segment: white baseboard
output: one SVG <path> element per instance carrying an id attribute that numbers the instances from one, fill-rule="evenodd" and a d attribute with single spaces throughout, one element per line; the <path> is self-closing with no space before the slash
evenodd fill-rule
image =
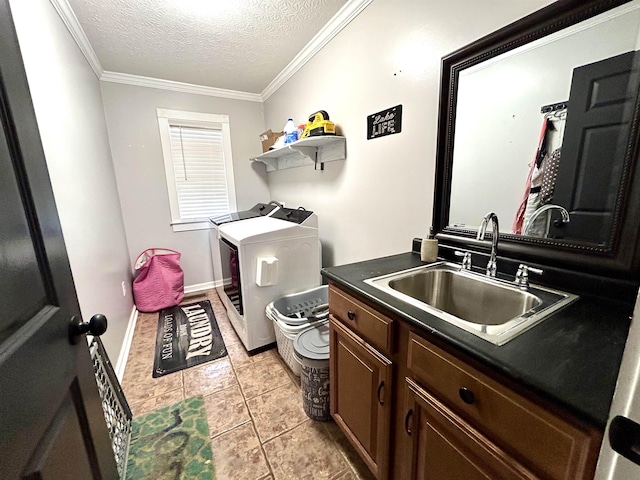
<path id="1" fill-rule="evenodd" d="M 184 288 L 184 292 L 185 294 L 189 294 L 206 290 L 209 290 L 215 288 L 215 282 L 211 281 L 212 282 L 200 283 L 202 284 L 197 284 L 186 286 Z"/>
<path id="2" fill-rule="evenodd" d="M 138 311 L 134 305 L 132 310 L 120 353 L 115 367 L 116 378 L 122 383 L 124 373 L 128 357 L 132 342 L 138 315 Z"/>

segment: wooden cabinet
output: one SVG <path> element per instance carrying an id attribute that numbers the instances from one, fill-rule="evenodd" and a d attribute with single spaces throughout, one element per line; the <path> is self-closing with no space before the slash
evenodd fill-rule
<path id="1" fill-rule="evenodd" d="M 408 378 L 405 381 L 405 401 L 404 445 L 403 451 L 405 455 L 403 478 L 414 480 L 501 480 L 532 479 L 536 477 L 506 453 L 412 380 Z"/>
<path id="2" fill-rule="evenodd" d="M 507 378 L 501 376 L 423 330 L 390 313 L 384 314 L 363 301 L 332 284 L 329 291 L 331 322 L 331 411 L 334 419 L 378 479 L 485 480 L 513 479 L 584 480 L 593 478 L 602 432 Z"/>
<path id="3" fill-rule="evenodd" d="M 359 337 L 346 328 L 332 315 L 330 319 L 330 347 L 331 351 L 330 364 L 331 391 L 330 395 L 331 413 L 336 423 L 342 430 L 378 479 L 386 479 L 388 475 L 389 449 L 389 431 L 391 415 L 391 392 L 393 387 L 391 362 Z"/>
<path id="4" fill-rule="evenodd" d="M 409 342 L 407 365 L 411 376 L 434 396 L 464 417 L 471 424 L 482 429 L 485 435 L 501 445 L 513 456 L 518 458 L 531 469 L 545 478 L 564 480 L 588 478 L 593 466 L 591 455 L 599 443 L 599 438 L 592 429 L 554 415 L 527 398 L 509 389 L 447 352 L 411 332 Z"/>

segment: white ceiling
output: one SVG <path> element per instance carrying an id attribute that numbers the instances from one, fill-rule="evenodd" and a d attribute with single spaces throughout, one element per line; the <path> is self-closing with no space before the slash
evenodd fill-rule
<path id="1" fill-rule="evenodd" d="M 346 0 L 68 0 L 104 70 L 114 72 L 258 94 L 263 91 L 340 9 L 346 4 Z"/>

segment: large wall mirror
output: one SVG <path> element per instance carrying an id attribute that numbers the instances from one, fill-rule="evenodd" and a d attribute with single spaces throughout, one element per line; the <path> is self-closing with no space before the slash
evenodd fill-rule
<path id="1" fill-rule="evenodd" d="M 442 239 L 464 244 L 474 236 L 485 213 L 494 211 L 500 219 L 501 251 L 522 258 L 600 273 L 622 273 L 630 277 L 637 277 L 638 261 L 636 250 L 639 222 L 637 162 L 640 77 L 640 0 L 625 1 L 558 2 L 460 50 L 443 59 L 434 223 Z"/>

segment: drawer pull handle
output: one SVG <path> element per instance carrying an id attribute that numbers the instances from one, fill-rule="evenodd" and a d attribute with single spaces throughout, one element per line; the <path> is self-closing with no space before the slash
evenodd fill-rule
<path id="1" fill-rule="evenodd" d="M 348 319 L 352 321 L 354 321 L 356 317 L 356 313 L 352 311 L 348 311 L 347 314 Z"/>
<path id="2" fill-rule="evenodd" d="M 377 392 L 377 398 L 380 405 L 382 406 L 384 405 L 384 401 L 381 398 L 381 392 L 385 384 L 385 383 L 383 380 L 378 387 Z"/>
<path id="3" fill-rule="evenodd" d="M 459 390 L 459 395 L 463 402 L 470 405 L 474 403 L 475 401 L 475 396 L 473 392 L 467 388 L 462 386 Z"/>
<path id="4" fill-rule="evenodd" d="M 412 435 L 412 431 L 409 425 L 411 418 L 412 420 L 413 414 L 413 409 L 409 409 L 405 417 L 404 423 L 404 427 L 406 432 L 408 435 Z"/>

